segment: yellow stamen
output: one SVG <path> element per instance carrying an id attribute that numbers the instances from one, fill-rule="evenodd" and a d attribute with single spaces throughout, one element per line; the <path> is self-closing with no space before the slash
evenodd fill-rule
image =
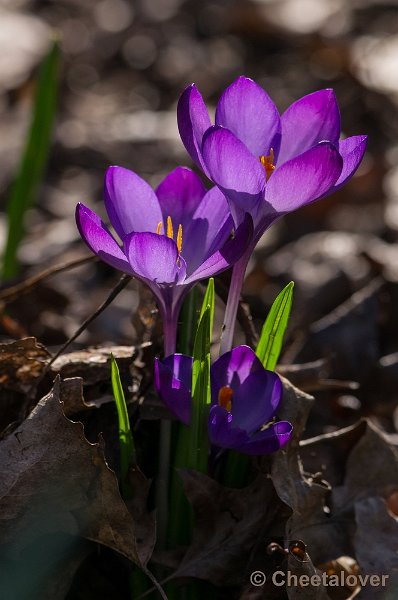
<path id="1" fill-rule="evenodd" d="M 167 218 L 167 237 L 170 237 L 168 238 L 173 239 L 174 234 L 172 222 L 170 215 Z"/>
<path id="2" fill-rule="evenodd" d="M 180 223 L 178 227 L 176 245 L 177 243 L 178 253 L 181 254 L 182 248 L 183 234 L 182 230 L 182 226 Z"/>
<path id="3" fill-rule="evenodd" d="M 275 169 L 275 165 L 273 164 L 274 158 L 274 152 L 272 148 L 270 150 L 270 154 L 266 156 L 262 155 L 259 157 L 260 161 L 264 168 L 266 172 L 266 180 L 268 181 L 269 178 Z"/>
<path id="4" fill-rule="evenodd" d="M 233 389 L 229 386 L 224 386 L 219 390 L 218 399 L 218 405 L 224 408 L 229 412 L 231 412 L 232 407 Z"/>
<path id="5" fill-rule="evenodd" d="M 161 233 L 162 225 L 162 221 L 160 221 L 157 226 L 156 232 L 159 236 Z"/>

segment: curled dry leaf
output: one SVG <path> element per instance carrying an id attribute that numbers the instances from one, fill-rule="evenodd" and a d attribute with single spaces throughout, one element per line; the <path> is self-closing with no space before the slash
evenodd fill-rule
<path id="1" fill-rule="evenodd" d="M 63 404 L 63 410 L 66 416 L 72 415 L 84 410 L 89 410 L 94 408 L 94 404 L 89 404 L 84 401 L 83 394 L 83 379 L 79 377 L 74 377 L 60 380 L 60 400 Z"/>
<path id="2" fill-rule="evenodd" d="M 137 465 L 130 467 L 127 476 L 127 480 L 131 490 L 131 498 L 125 502 L 133 518 L 135 526 L 135 536 L 136 548 L 140 561 L 141 565 L 145 566 L 151 557 L 153 552 L 156 541 L 156 521 L 154 512 L 148 513 L 147 504 L 151 481 L 146 478 Z"/>
<path id="3" fill-rule="evenodd" d="M 374 586 L 366 585 L 361 594 L 361 598 L 377 599 L 392 598 L 396 597 L 398 589 L 398 521 L 388 513 L 385 501 L 379 497 L 367 497 L 355 503 L 355 516 L 357 527 L 354 539 L 355 551 L 359 565 L 363 574 L 376 575 L 382 576 L 386 574 L 385 585 Z"/>
<path id="4" fill-rule="evenodd" d="M 284 388 L 283 404 L 278 414 L 279 418 L 290 421 L 294 427 L 292 440 L 286 447 L 274 455 L 271 473 L 273 482 L 280 498 L 292 509 L 292 513 L 286 524 L 286 540 L 302 539 L 309 548 L 308 561 L 299 561 L 290 553 L 291 557 L 290 562 L 294 559 L 292 565 L 303 574 L 317 574 L 309 556 L 317 555 L 316 549 L 324 547 L 334 543 L 330 530 L 327 526 L 328 520 L 325 510 L 325 498 L 331 487 L 319 477 L 311 477 L 304 473 L 299 453 L 299 441 L 303 433 L 310 409 L 314 399 L 290 384 L 287 380 L 283 380 Z M 317 598 L 328 598 L 322 585 L 317 588 L 308 587 L 298 590 L 291 587 L 287 588 L 289 598 L 305 598 L 311 600 Z"/>
<path id="5" fill-rule="evenodd" d="M 332 495 L 332 506 L 342 515 L 354 510 L 354 503 L 364 498 L 375 496 L 386 497 L 398 488 L 398 451 L 390 442 L 389 437 L 370 421 L 365 421 L 366 427 L 363 434 L 350 453 L 346 463 L 344 485 L 334 487 Z"/>
<path id="6" fill-rule="evenodd" d="M 99 348 L 91 348 L 68 353 L 62 355 L 57 358 L 51 366 L 51 371 L 54 376 L 58 374 L 62 377 L 83 377 L 85 385 L 92 385 L 104 381 L 109 381 L 110 375 L 111 353 L 116 358 L 121 369 L 125 368 L 127 370 L 137 350 L 132 346 L 109 346 Z"/>
<path id="7" fill-rule="evenodd" d="M 0 463 L 2 467 L 2 475 L 0 483 L 0 538 L 3 545 L 3 556 L 18 556 L 32 543 L 46 536 L 85 538 L 107 546 L 139 565 L 140 561 L 135 540 L 135 528 L 133 520 L 120 496 L 116 476 L 106 465 L 101 444 L 89 444 L 85 437 L 82 424 L 70 421 L 64 415 L 60 402 L 60 382 L 57 378 L 52 390 L 37 405 L 26 420 L 16 430 L 0 443 Z"/>
<path id="8" fill-rule="evenodd" d="M 0 344 L 0 385 L 4 388 L 10 390 L 24 393 L 28 392 L 32 385 L 40 376 L 45 367 L 47 362 L 51 356 L 44 346 L 37 342 L 34 337 L 30 337 L 14 342 Z"/>
<path id="9" fill-rule="evenodd" d="M 185 470 L 181 472 L 185 492 L 194 510 L 195 516 L 195 526 L 192 544 L 185 555 L 174 576 L 179 577 L 195 577 L 207 580 L 216 585 L 238 585 L 248 580 L 250 572 L 248 568 L 251 555 L 259 540 L 269 534 L 269 530 L 277 524 L 282 505 L 278 500 L 271 482 L 266 476 L 259 475 L 253 483 L 243 489 L 232 489 L 223 487 L 214 480 L 198 472 Z"/>
<path id="10" fill-rule="evenodd" d="M 306 585 L 302 587 L 299 585 L 288 585 L 286 589 L 289 600 L 331 600 L 326 587 L 322 585 Z M 306 580 L 310 581 L 312 576 L 320 575 L 320 573 L 314 566 L 308 553 L 303 557 L 299 559 L 292 553 L 290 551 L 288 558 L 288 572 L 293 576 L 297 576 L 297 578 L 305 576 Z"/>
<path id="11" fill-rule="evenodd" d="M 347 577 L 350 575 L 360 575 L 360 570 L 357 561 L 351 557 L 347 556 L 342 556 L 334 560 L 316 566 L 321 570 L 321 571 L 327 573 L 328 576 L 333 576 L 337 575 L 340 581 L 344 577 L 344 586 L 330 586 L 328 590 L 331 600 L 350 600 L 358 595 L 361 589 L 357 577 L 351 585 L 349 578 L 347 582 Z"/>

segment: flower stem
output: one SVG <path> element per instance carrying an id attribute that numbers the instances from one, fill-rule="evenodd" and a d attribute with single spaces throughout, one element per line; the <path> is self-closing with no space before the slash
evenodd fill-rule
<path id="1" fill-rule="evenodd" d="M 225 313 L 223 330 L 220 345 L 220 356 L 232 349 L 235 324 L 241 291 L 248 262 L 252 252 L 252 246 L 248 248 L 233 268 Z"/>
<path id="2" fill-rule="evenodd" d="M 156 499 L 157 511 L 157 543 L 159 549 L 165 549 L 167 541 L 167 525 L 169 513 L 169 490 L 171 439 L 172 422 L 168 420 L 162 419 L 160 425 L 160 434 L 158 464 L 158 475 Z M 164 355 L 168 356 L 174 353 L 176 349 L 176 339 L 177 327 L 180 304 L 169 311 L 161 309 L 163 323 L 164 339 Z"/>

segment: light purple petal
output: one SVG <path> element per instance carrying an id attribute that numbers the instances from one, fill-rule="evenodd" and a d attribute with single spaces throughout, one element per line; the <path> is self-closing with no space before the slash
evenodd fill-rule
<path id="1" fill-rule="evenodd" d="M 202 263 L 223 246 L 228 239 L 232 231 L 234 225 L 227 200 L 220 190 L 215 186 L 205 194 L 190 222 L 186 227 L 183 227 L 183 248 L 182 253 L 186 261 L 188 270 L 188 275 L 192 274 Z"/>
<path id="2" fill-rule="evenodd" d="M 237 389 L 232 399 L 232 412 L 234 419 L 234 425 L 243 429 L 250 433 L 259 429 L 275 415 L 281 399 L 283 390 L 281 381 L 277 374 L 262 368 L 250 374 Z"/>
<path id="3" fill-rule="evenodd" d="M 232 426 L 233 416 L 220 406 L 212 406 L 210 410 L 208 425 L 209 438 L 212 444 L 220 447 L 234 449 L 234 448 L 239 449 L 241 445 L 246 445 L 250 439 L 246 432 L 241 429 Z"/>
<path id="4" fill-rule="evenodd" d="M 165 405 L 175 416 L 185 424 L 189 425 L 190 421 L 191 407 L 191 398 L 190 385 L 187 387 L 186 374 L 189 372 L 191 380 L 192 374 L 192 357 L 181 355 L 172 355 L 161 361 L 155 357 L 154 372 L 154 383 L 158 394 Z"/>
<path id="5" fill-rule="evenodd" d="M 182 385 L 186 388 L 189 393 L 191 392 L 192 382 L 192 372 L 193 360 L 192 356 L 185 355 L 183 354 L 175 353 L 163 359 L 162 363 L 166 367 L 173 373 L 173 377 L 181 381 Z"/>
<path id="6" fill-rule="evenodd" d="M 215 123 L 232 131 L 238 139 L 244 143 L 254 156 L 258 158 L 262 155 L 269 155 L 271 147 L 277 159 L 281 138 L 281 127 L 279 113 L 274 103 L 265 91 L 251 79 L 241 76 L 224 91 L 217 105 Z"/>
<path id="7" fill-rule="evenodd" d="M 121 167 L 113 166 L 108 168 L 105 176 L 104 195 L 105 206 L 111 223 L 121 238 L 132 232 L 156 232 L 157 225 L 162 219 L 162 213 L 155 193 L 147 182 L 131 171 Z"/>
<path id="8" fill-rule="evenodd" d="M 289 422 L 285 421 L 281 421 L 272 425 L 268 428 L 254 435 L 250 441 L 242 445 L 238 450 L 243 453 L 253 455 L 262 455 L 277 451 L 285 445 L 291 439 L 293 428 Z"/>
<path id="9" fill-rule="evenodd" d="M 278 165 L 304 152 L 322 141 L 338 142 L 340 135 L 340 113 L 334 92 L 330 88 L 309 94 L 298 100 L 289 107 L 281 117 L 282 129 L 282 139 Z"/>
<path id="10" fill-rule="evenodd" d="M 125 255 L 107 228 L 98 215 L 79 202 L 76 208 L 76 220 L 79 231 L 83 239 L 90 249 L 104 261 L 113 267 L 133 276 L 134 274 Z"/>
<path id="11" fill-rule="evenodd" d="M 176 235 L 179 224 L 181 224 L 184 232 L 190 224 L 194 214 L 202 199 L 206 195 L 206 190 L 200 178 L 191 170 L 185 167 L 178 167 L 165 177 L 165 178 L 159 185 L 156 192 L 163 216 L 163 227 L 166 227 L 167 217 L 170 215 Z"/>
<path id="12" fill-rule="evenodd" d="M 339 178 L 329 192 L 332 193 L 344 185 L 354 174 L 361 162 L 367 146 L 367 136 L 361 135 L 363 136 L 353 136 L 343 140 L 338 143 L 338 150 L 343 159 L 343 168 Z"/>
<path id="13" fill-rule="evenodd" d="M 153 233 L 132 233 L 124 239 L 125 252 L 128 258 L 132 270 L 140 277 L 161 284 L 176 284 L 184 280 L 186 271 L 185 261 L 178 254 L 178 250 L 175 242 L 166 236 Z"/>
<path id="14" fill-rule="evenodd" d="M 244 213 L 253 211 L 260 200 L 266 180 L 265 170 L 258 158 L 254 156 L 238 138 L 228 130 L 218 127 L 210 128 L 204 137 L 202 150 L 204 159 L 211 178 L 221 189 L 230 201 L 231 211 L 236 223 L 240 223 Z"/>
<path id="15" fill-rule="evenodd" d="M 322 142 L 306 152 L 288 161 L 275 170 L 267 184 L 264 197 L 265 201 L 270 203 L 273 208 L 281 214 L 293 211 L 317 199 L 329 191 L 340 175 L 343 165 L 343 161 L 334 145 L 327 142 Z"/>
<path id="16" fill-rule="evenodd" d="M 197 270 L 193 272 L 190 276 L 186 278 L 185 283 L 191 283 L 206 278 L 219 273 L 233 265 L 242 255 L 248 246 L 253 236 L 253 221 L 248 213 L 244 220 L 235 233 L 234 238 L 227 241 L 220 250 L 219 249 L 200 265 Z"/>
<path id="17" fill-rule="evenodd" d="M 251 373 L 264 370 L 263 366 L 253 350 L 248 346 L 244 345 L 240 345 L 225 353 L 218 358 L 211 367 L 211 379 L 212 403 L 217 405 L 218 399 L 218 394 L 220 389 L 225 386 L 229 386 L 236 392 Z"/>
<path id="18" fill-rule="evenodd" d="M 177 108 L 177 119 L 180 136 L 184 145 L 194 162 L 207 174 L 207 170 L 203 162 L 201 150 L 203 136 L 206 130 L 211 127 L 211 123 L 207 109 L 200 93 L 194 84 L 192 84 L 184 90 L 180 97 Z"/>

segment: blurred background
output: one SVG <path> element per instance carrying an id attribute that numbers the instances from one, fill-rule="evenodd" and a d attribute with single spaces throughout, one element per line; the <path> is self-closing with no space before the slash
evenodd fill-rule
<path id="1" fill-rule="evenodd" d="M 57 115 L 48 165 L 36 202 L 27 214 L 27 233 L 18 251 L 23 275 L 87 254 L 74 223 L 75 204 L 81 200 L 103 215 L 102 188 L 104 171 L 111 163 L 129 167 L 155 186 L 167 172 L 179 164 L 192 166 L 179 138 L 176 122 L 176 103 L 184 86 L 195 81 L 210 106 L 214 108 L 221 91 L 241 74 L 254 78 L 271 95 L 281 112 L 293 101 L 316 89 L 333 87 L 341 108 L 343 135 L 369 134 L 369 149 L 357 174 L 338 194 L 286 217 L 265 235 L 250 265 L 244 292 L 258 330 L 276 293 L 292 278 L 296 283 L 293 313 L 284 358 L 285 363 L 309 361 L 329 357 L 327 376 L 365 384 L 367 403 L 382 379 L 386 389 L 393 389 L 398 378 L 398 321 L 395 309 L 398 292 L 398 2 L 394 0 L 121 0 L 1 0 L 0 9 L 0 239 L 3 245 L 6 231 L 6 202 L 24 143 L 30 119 L 35 76 L 54 33 L 60 37 L 62 64 Z M 11 305 L 0 324 L 2 338 L 33 335 L 49 346 L 63 343 L 119 279 L 117 274 L 100 264 L 82 267 L 51 279 Z M 132 284 L 135 294 L 122 293 L 109 309 L 78 339 L 81 344 L 110 342 L 125 343 L 144 340 L 151 316 L 147 308 L 151 298 Z M 348 392 L 340 393 L 343 414 L 357 414 L 359 400 L 348 385 Z M 131 310 L 140 309 L 132 324 Z"/>

